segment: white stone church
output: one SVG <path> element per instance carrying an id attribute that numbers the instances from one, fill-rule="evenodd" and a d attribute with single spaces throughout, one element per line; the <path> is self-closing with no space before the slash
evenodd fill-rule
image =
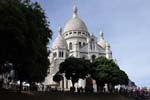
<path id="1" fill-rule="evenodd" d="M 100 40 L 97 40 L 97 39 L 93 34 L 89 33 L 88 29 L 85 23 L 79 18 L 78 14 L 78 10 L 76 6 L 75 7 L 74 5 L 72 18 L 68 20 L 64 27 L 63 32 L 61 27 L 60 29 L 59 27 L 58 35 L 54 42 L 53 43 L 51 50 L 51 53 L 49 58 L 50 62 L 49 75 L 46 77 L 45 82 L 46 85 L 55 86 L 58 84 L 53 81 L 53 76 L 56 74 L 59 69 L 59 67 L 60 63 L 64 61 L 67 58 L 72 56 L 72 57 L 88 59 L 91 61 L 92 61 L 96 58 L 102 56 L 104 56 L 109 59 L 112 59 L 112 51 L 111 51 L 109 43 L 105 41 L 103 32 L 100 32 Z M 57 86 L 60 88 L 64 88 L 62 89 L 68 90 L 72 85 L 70 80 L 66 80 L 64 76 L 64 80 L 60 82 L 61 83 Z M 78 83 L 75 85 L 78 87 L 85 87 L 85 81 L 81 79 L 80 79 Z"/>

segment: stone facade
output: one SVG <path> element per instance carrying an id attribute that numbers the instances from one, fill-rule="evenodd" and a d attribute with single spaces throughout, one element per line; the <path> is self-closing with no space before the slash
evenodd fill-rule
<path id="1" fill-rule="evenodd" d="M 73 15 L 72 17 L 66 24 L 63 31 L 61 30 L 63 29 L 59 28 L 59 33 L 53 44 L 51 49 L 51 53 L 49 58 L 51 63 L 49 71 L 50 73 L 45 80 L 45 84 L 48 85 L 53 85 L 58 84 L 53 81 L 53 77 L 57 72 L 59 70 L 59 66 L 61 62 L 62 62 L 67 58 L 71 56 L 73 57 L 80 58 L 88 59 L 91 61 L 92 61 L 96 58 L 102 56 L 104 56 L 109 59 L 112 59 L 112 54 L 109 43 L 105 41 L 103 32 L 100 32 L 100 41 L 97 42 L 97 38 L 89 33 L 85 23 L 78 17 L 78 10 L 76 6 L 74 6 L 73 11 Z M 66 80 L 64 76 L 64 81 L 61 81 L 59 85 L 59 87 L 67 90 L 68 89 L 72 86 L 70 80 Z M 80 79 L 80 81 L 75 85 L 80 86 L 85 86 L 85 81 Z"/>

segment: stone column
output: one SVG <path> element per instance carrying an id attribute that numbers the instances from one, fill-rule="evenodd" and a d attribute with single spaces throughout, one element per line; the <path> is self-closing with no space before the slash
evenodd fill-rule
<path id="1" fill-rule="evenodd" d="M 66 89 L 66 80 L 65 73 L 63 73 L 63 79 L 64 83 L 63 81 L 64 85 L 63 83 L 64 87 L 63 85 L 65 91 Z"/>

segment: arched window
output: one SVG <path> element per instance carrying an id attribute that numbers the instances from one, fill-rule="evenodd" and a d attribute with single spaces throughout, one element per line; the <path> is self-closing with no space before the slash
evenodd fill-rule
<path id="1" fill-rule="evenodd" d="M 59 50 L 59 57 L 61 57 L 61 52 Z"/>
<path id="2" fill-rule="evenodd" d="M 81 48 L 81 42 L 79 42 L 79 48 Z"/>
<path id="3" fill-rule="evenodd" d="M 64 55 L 63 51 L 61 56 L 63 57 Z"/>
<path id="4" fill-rule="evenodd" d="M 72 43 L 70 41 L 69 45 L 69 49 L 72 50 Z"/>
<path id="5" fill-rule="evenodd" d="M 90 43 L 90 48 L 92 51 L 92 43 Z"/>
<path id="6" fill-rule="evenodd" d="M 83 42 L 83 46 L 85 46 L 85 42 Z"/>
<path id="7" fill-rule="evenodd" d="M 91 57 L 93 63 L 95 61 L 96 57 L 97 56 L 93 55 Z"/>
<path id="8" fill-rule="evenodd" d="M 63 57 L 64 56 L 64 52 L 62 51 L 59 52 L 59 57 Z"/>
<path id="9" fill-rule="evenodd" d="M 91 50 L 94 50 L 95 48 L 95 40 L 93 39 L 91 39 L 91 45 L 90 43 Z"/>

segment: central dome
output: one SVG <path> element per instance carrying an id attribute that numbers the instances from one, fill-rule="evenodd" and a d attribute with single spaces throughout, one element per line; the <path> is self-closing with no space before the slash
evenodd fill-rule
<path id="1" fill-rule="evenodd" d="M 64 33 L 71 31 L 83 31 L 88 32 L 88 30 L 84 22 L 78 17 L 77 12 L 78 11 L 76 6 L 75 5 L 74 10 L 73 17 L 67 22 L 64 28 Z"/>

